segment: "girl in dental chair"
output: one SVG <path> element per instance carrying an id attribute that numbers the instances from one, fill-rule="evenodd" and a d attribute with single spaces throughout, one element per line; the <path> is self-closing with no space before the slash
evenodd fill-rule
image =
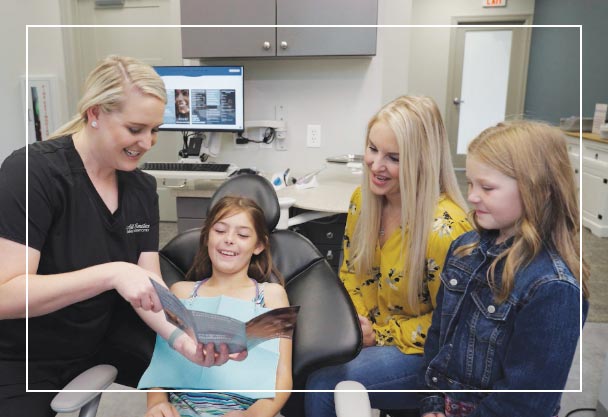
<path id="1" fill-rule="evenodd" d="M 263 307 L 274 308 L 288 306 L 287 295 L 282 285 L 269 282 L 272 275 L 280 276 L 274 267 L 269 249 L 269 235 L 262 210 L 249 198 L 227 196 L 219 200 L 213 207 L 201 232 L 200 247 L 188 276 L 192 281 L 180 281 L 170 288 L 179 298 L 192 299 L 199 297 L 216 297 L 221 295 L 249 301 Z M 229 416 L 275 416 L 287 400 L 289 393 L 276 392 L 274 398 L 253 399 L 242 395 L 230 393 L 148 392 L 148 409 L 144 417 Z M 291 361 L 292 339 L 281 338 L 279 342 L 279 355 L 276 379 L 276 390 L 289 390 L 292 386 Z M 253 382 L 251 388 L 255 389 L 259 385 Z M 251 381 L 255 381 L 257 375 L 251 375 Z"/>

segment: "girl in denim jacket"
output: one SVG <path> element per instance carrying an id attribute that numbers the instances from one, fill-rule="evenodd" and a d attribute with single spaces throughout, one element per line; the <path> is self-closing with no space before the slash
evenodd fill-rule
<path id="1" fill-rule="evenodd" d="M 425 346 L 425 365 L 421 375 L 427 388 L 439 390 L 468 390 L 428 396 L 421 401 L 422 417 L 493 416 L 557 416 L 561 392 L 513 393 L 497 392 L 504 390 L 564 390 L 580 331 L 588 308 L 586 283 L 589 271 L 579 256 L 579 211 L 575 185 L 563 134 L 558 129 L 536 122 L 519 121 L 501 123 L 482 132 L 469 146 L 466 165 L 469 199 L 473 209 L 471 215 L 476 230 L 462 235 L 451 244 L 441 276 L 442 283 Z"/>

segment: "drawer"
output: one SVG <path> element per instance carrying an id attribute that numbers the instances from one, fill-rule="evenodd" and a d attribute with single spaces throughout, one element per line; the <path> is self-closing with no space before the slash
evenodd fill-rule
<path id="1" fill-rule="evenodd" d="M 608 147 L 604 146 L 600 144 L 589 143 L 585 142 L 583 150 L 583 157 L 594 161 L 603 163 L 608 164 Z"/>
<path id="2" fill-rule="evenodd" d="M 580 139 L 578 138 L 571 137 L 567 135 L 565 135 L 567 146 L 568 153 L 572 154 L 573 155 L 580 155 Z"/>
<path id="3" fill-rule="evenodd" d="M 333 245 L 341 246 L 344 233 L 345 225 L 341 223 L 333 223 L 327 224 L 314 222 L 310 222 L 301 226 L 300 233 L 308 237 L 314 244 Z"/>
<path id="4" fill-rule="evenodd" d="M 567 143 L 567 149 L 569 154 L 574 155 L 580 155 L 580 145 L 577 143 Z"/>
<path id="5" fill-rule="evenodd" d="M 339 267 L 341 256 L 341 247 L 333 245 L 315 245 L 328 262 L 332 267 Z"/>
<path id="6" fill-rule="evenodd" d="M 176 197 L 177 213 L 177 217 L 180 218 L 182 217 L 187 218 L 206 218 L 209 205 L 210 201 L 210 198 L 184 197 Z"/>
<path id="7" fill-rule="evenodd" d="M 205 219 L 197 218 L 178 218 L 177 224 L 178 232 L 179 233 L 181 233 L 187 230 L 194 228 L 198 228 L 203 226 Z"/>

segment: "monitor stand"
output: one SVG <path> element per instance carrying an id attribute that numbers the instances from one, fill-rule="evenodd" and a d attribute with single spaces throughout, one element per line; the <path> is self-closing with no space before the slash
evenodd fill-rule
<path id="1" fill-rule="evenodd" d="M 188 137 L 186 132 L 183 132 L 184 144 L 183 148 L 178 152 L 178 156 L 181 158 L 180 162 L 195 162 L 198 160 L 202 162 L 206 161 L 209 156 L 215 157 L 219 154 L 221 147 L 221 138 L 218 132 L 198 132 Z"/>

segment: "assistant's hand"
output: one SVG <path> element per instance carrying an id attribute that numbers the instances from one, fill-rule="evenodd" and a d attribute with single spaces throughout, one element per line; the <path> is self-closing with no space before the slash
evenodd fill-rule
<path id="1" fill-rule="evenodd" d="M 154 274 L 135 264 L 124 262 L 113 262 L 111 265 L 112 270 L 110 283 L 112 287 L 117 290 L 119 294 L 135 308 L 140 308 L 147 311 L 150 310 L 156 312 L 160 311 L 162 308 L 159 298 L 149 278 L 157 279 L 160 283 L 161 279 Z"/>
<path id="2" fill-rule="evenodd" d="M 366 317 L 358 315 L 359 321 L 361 326 L 363 339 L 363 347 L 375 346 L 376 344 L 375 332 L 373 329 L 371 321 Z"/>
<path id="3" fill-rule="evenodd" d="M 245 359 L 248 353 L 247 350 L 237 353 L 229 354 L 227 344 L 221 344 L 219 352 L 216 352 L 213 342 L 205 345 L 195 342 L 191 337 L 184 333 L 177 338 L 173 345 L 175 350 L 191 361 L 201 366 L 207 367 L 216 366 L 220 366 L 224 364 L 229 360 L 241 361 Z"/>
<path id="4" fill-rule="evenodd" d="M 176 409 L 169 402 L 165 401 L 166 402 L 161 402 L 156 404 L 148 409 L 143 417 L 180 417 L 180 415 Z"/>

